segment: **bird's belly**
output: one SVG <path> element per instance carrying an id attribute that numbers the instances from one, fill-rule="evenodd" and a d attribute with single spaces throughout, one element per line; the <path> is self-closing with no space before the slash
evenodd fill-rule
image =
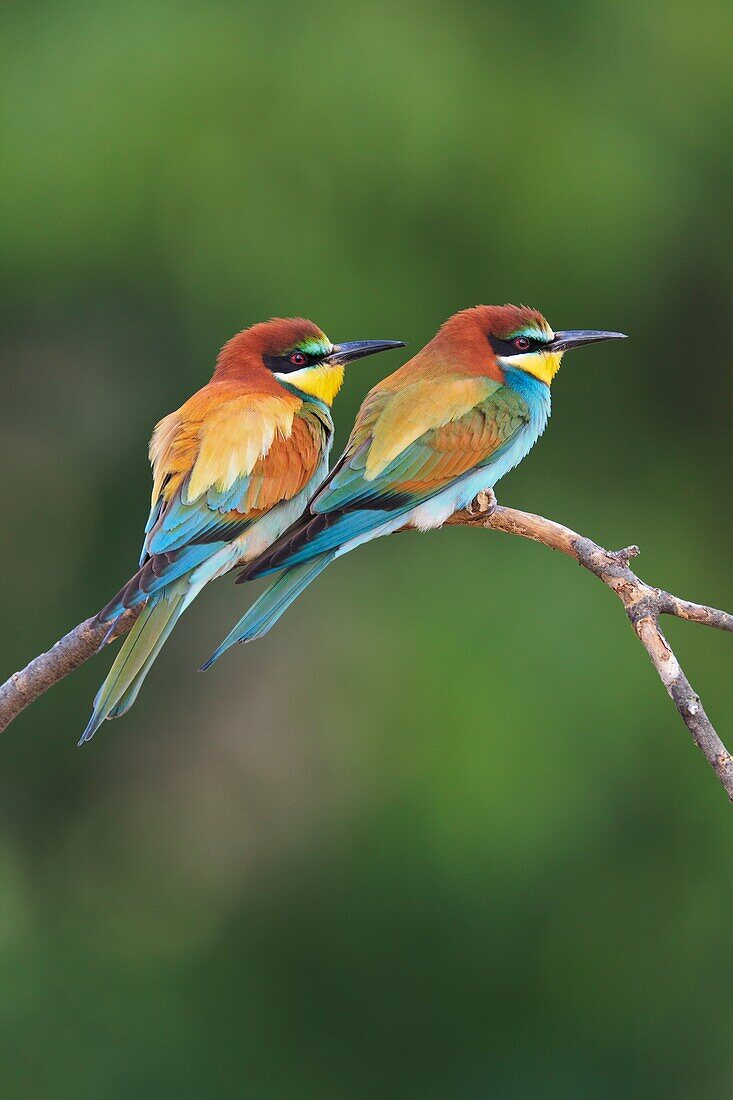
<path id="1" fill-rule="evenodd" d="M 422 503 L 410 513 L 409 520 L 410 525 L 422 531 L 428 531 L 442 526 L 451 515 L 464 508 L 481 492 L 493 487 L 501 473 L 497 476 L 489 467 L 475 472 L 455 485 L 451 485 L 431 499 Z"/>

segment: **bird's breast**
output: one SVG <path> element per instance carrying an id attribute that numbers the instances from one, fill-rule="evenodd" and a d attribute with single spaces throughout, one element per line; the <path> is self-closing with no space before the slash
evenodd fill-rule
<path id="1" fill-rule="evenodd" d="M 504 368 L 505 381 L 524 401 L 528 411 L 529 425 L 536 432 L 533 443 L 544 430 L 551 414 L 551 393 L 549 385 L 535 376 L 520 368 L 508 366 Z"/>

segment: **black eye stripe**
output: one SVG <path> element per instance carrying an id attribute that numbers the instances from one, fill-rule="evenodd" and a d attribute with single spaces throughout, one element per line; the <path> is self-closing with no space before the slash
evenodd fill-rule
<path id="1" fill-rule="evenodd" d="M 267 368 L 273 372 L 280 373 L 290 373 L 295 371 L 302 370 L 319 362 L 324 356 L 314 356 L 304 352 L 296 348 L 282 355 L 277 356 L 269 355 L 264 355 L 263 360 Z M 294 365 L 290 360 L 290 356 L 295 353 L 300 354 L 304 356 L 304 361 Z"/>
<path id="2" fill-rule="evenodd" d="M 526 337 L 529 342 L 526 348 L 520 349 L 515 346 L 512 339 L 506 340 L 501 339 L 489 333 L 488 339 L 491 346 L 497 356 L 505 357 L 514 355 L 529 354 L 545 346 L 545 342 L 530 337 Z M 520 333 L 519 336 L 525 336 Z"/>

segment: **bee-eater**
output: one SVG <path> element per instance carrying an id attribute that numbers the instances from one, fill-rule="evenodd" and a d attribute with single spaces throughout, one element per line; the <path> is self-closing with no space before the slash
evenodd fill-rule
<path id="1" fill-rule="evenodd" d="M 265 634 L 306 586 L 337 557 L 366 542 L 409 525 L 424 531 L 441 526 L 453 512 L 467 506 L 480 491 L 489 490 L 527 455 L 545 429 L 550 413 L 550 387 L 567 349 L 594 342 L 625 338 L 623 333 L 593 330 L 553 331 L 541 313 L 527 307 L 481 305 L 454 314 L 417 355 L 370 390 L 359 411 L 345 451 L 302 515 L 255 561 L 238 577 L 238 582 L 282 570 L 286 570 L 249 609 L 204 667 L 210 666 L 232 643 L 253 640 Z"/>
<path id="2" fill-rule="evenodd" d="M 119 717 L 131 707 L 147 674 L 178 618 L 207 582 L 262 553 L 295 520 L 327 473 L 334 428 L 329 409 L 343 382 L 345 365 L 366 355 L 405 345 L 399 341 L 361 341 L 334 345 L 313 322 L 301 318 L 273 319 L 240 332 L 221 349 L 211 380 L 176 411 L 163 418 L 154 430 L 149 451 L 153 472 L 152 505 L 146 526 L 139 570 L 99 615 L 101 621 L 113 624 L 126 609 L 145 604 L 95 699 L 93 713 L 79 744 L 90 739 L 105 718 Z"/>

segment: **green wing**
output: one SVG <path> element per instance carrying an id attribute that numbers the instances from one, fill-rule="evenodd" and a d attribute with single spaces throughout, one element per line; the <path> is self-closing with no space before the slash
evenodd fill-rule
<path id="1" fill-rule="evenodd" d="M 438 493 L 459 478 L 493 461 L 531 419 L 527 404 L 514 389 L 483 379 L 470 379 L 477 400 L 466 409 L 465 404 L 470 392 L 465 386 L 452 404 L 437 386 L 431 386 L 430 403 L 426 409 L 425 393 L 411 392 L 394 413 L 395 395 L 375 390 L 365 401 L 344 454 L 301 518 L 243 575 L 248 578 L 301 563 L 368 533 Z M 399 435 L 405 444 L 395 453 L 394 438 Z M 398 395 L 401 399 L 409 387 L 405 387 Z M 456 398 L 456 391 L 447 396 Z"/>

